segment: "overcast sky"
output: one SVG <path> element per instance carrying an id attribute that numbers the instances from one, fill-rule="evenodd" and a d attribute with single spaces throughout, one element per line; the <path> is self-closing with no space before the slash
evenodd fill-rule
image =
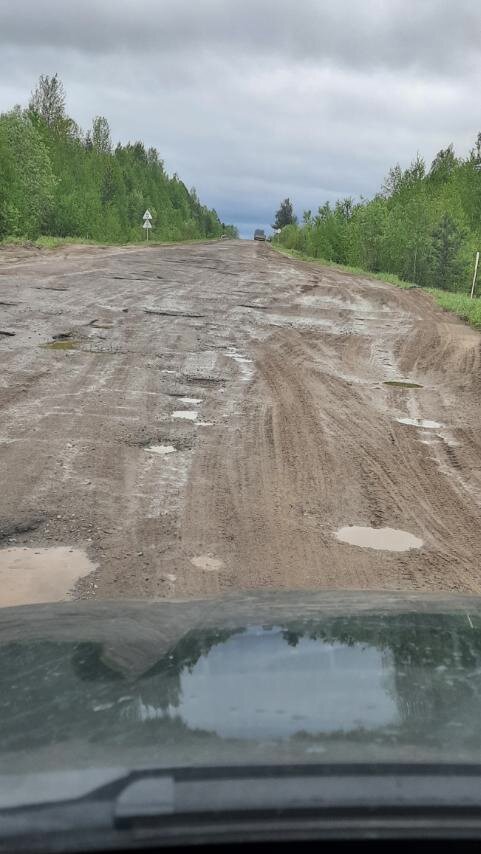
<path id="1" fill-rule="evenodd" d="M 26 103 L 40 73 L 59 73 L 67 90 L 69 114 L 86 130 L 96 113 L 108 117 L 114 141 L 140 140 L 157 147 L 170 173 L 176 171 L 189 187 L 195 186 L 203 202 L 216 208 L 222 220 L 236 223 L 244 236 L 250 236 L 254 226 L 269 226 L 280 200 L 289 195 L 298 213 L 342 196 L 369 196 L 376 192 L 391 164 L 407 165 L 418 150 L 429 162 L 438 150 L 453 141 L 457 152 L 466 154 L 481 127 L 481 2 L 475 0 L 240 0 L 25 0 L 0 0 L 0 111 Z"/>

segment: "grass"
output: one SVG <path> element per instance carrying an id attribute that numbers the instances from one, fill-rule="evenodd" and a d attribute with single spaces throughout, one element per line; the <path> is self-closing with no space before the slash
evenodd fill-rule
<path id="1" fill-rule="evenodd" d="M 424 292 L 429 293 L 440 307 L 447 311 L 452 312 L 475 328 L 481 329 L 481 299 L 477 297 L 473 299 L 466 293 L 447 291 L 435 288 L 422 288 Z M 275 250 L 290 257 L 356 275 L 385 282 L 404 289 L 421 288 L 417 285 L 402 280 L 394 274 L 388 273 L 374 273 L 355 267 L 344 265 L 318 258 L 307 256 L 297 250 L 291 250 L 276 244 L 272 244 Z"/>
<path id="2" fill-rule="evenodd" d="M 469 294 L 446 291 L 438 289 L 430 288 L 427 291 L 434 296 L 435 300 L 443 309 L 454 313 L 475 328 L 481 329 L 481 299 L 478 297 L 471 299 Z"/>
<path id="3" fill-rule="evenodd" d="M 24 237 L 10 236 L 0 240 L 0 246 L 21 246 L 42 248 L 49 249 L 53 249 L 59 246 L 74 244 L 83 244 L 102 245 L 95 241 L 87 238 L 69 237 L 64 237 L 42 236 L 34 240 L 30 240 Z"/>
<path id="4" fill-rule="evenodd" d="M 45 235 L 34 240 L 30 240 L 24 237 L 11 236 L 0 240 L 0 246 L 16 246 L 35 247 L 43 249 L 54 249 L 66 245 L 72 245 L 76 244 L 83 245 L 110 246 L 120 246 L 124 245 L 141 246 L 147 243 L 147 240 L 129 241 L 121 243 L 117 241 L 99 241 L 87 238 L 77 237 L 58 237 Z M 169 245 L 202 243 L 211 240 L 218 240 L 218 237 L 210 238 L 205 237 L 201 238 L 192 238 L 179 241 L 162 241 L 149 238 L 148 245 L 158 246 Z"/>

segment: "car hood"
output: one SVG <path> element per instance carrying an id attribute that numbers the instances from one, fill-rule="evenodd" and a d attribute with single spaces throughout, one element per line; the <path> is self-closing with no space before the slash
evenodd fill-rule
<path id="1" fill-rule="evenodd" d="M 80 768 L 153 765 L 160 767 L 337 762 L 481 762 L 481 599 L 463 597 L 305 591 L 297 593 L 251 593 L 198 602 L 80 602 L 6 609 L 0 612 L 0 694 L 1 772 L 18 775 Z"/>

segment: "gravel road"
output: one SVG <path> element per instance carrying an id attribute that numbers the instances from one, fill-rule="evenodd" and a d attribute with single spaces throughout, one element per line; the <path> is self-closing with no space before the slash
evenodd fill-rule
<path id="1" fill-rule="evenodd" d="M 335 588 L 481 592 L 481 383 L 479 334 L 434 306 L 428 295 L 288 259 L 267 246 L 244 240 L 158 247 L 74 247 L 46 252 L 12 249 L 0 251 L 0 546 L 5 549 L 69 549 L 85 551 L 96 568 L 76 583 L 75 595 L 84 598 L 191 598 L 250 588 Z M 398 552 L 349 544 L 336 538 L 338 529 L 354 525 L 407 531 L 419 546 Z M 387 385 L 402 380 L 420 387 Z"/>

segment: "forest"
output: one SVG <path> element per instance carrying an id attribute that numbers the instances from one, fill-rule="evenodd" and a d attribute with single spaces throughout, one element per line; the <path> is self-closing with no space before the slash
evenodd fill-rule
<path id="1" fill-rule="evenodd" d="M 307 210 L 298 224 L 290 202 L 287 198 L 277 213 L 275 227 L 281 229 L 275 240 L 287 249 L 297 251 L 307 256 L 363 269 L 375 273 L 389 273 L 419 286 L 451 291 L 465 292 L 470 290 L 476 253 L 481 247 L 481 132 L 467 158 L 457 157 L 451 144 L 437 154 L 429 169 L 419 154 L 405 170 L 398 165 L 390 170 L 380 191 L 370 200 L 362 199 L 356 203 L 351 197 L 339 200 L 333 205 L 326 203 L 320 206 L 317 213 Z"/>
<path id="2" fill-rule="evenodd" d="M 176 174 L 170 177 L 156 148 L 147 148 L 139 141 L 113 147 L 108 120 L 102 116 L 95 117 L 86 133 L 66 114 L 66 92 L 57 74 L 51 76 L 42 75 L 27 107 L 17 106 L 0 116 L 0 239 L 17 238 L 34 240 L 42 236 L 66 237 L 113 243 L 145 240 L 142 224 L 143 213 L 148 207 L 153 216 L 151 238 L 160 242 L 219 237 L 223 233 L 236 237 L 236 229 L 221 222 L 216 212 L 201 204 L 194 189 L 189 190 Z"/>

